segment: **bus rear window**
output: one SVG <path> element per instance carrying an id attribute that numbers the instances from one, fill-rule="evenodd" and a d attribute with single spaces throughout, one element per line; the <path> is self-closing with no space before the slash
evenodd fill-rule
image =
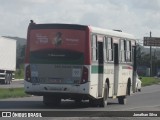
<path id="1" fill-rule="evenodd" d="M 84 63 L 85 39 L 85 31 L 81 30 L 60 29 L 59 29 L 38 29 L 34 30 L 31 30 L 30 35 L 30 62 L 33 63 L 39 63 L 43 64 L 54 63 L 62 63 L 60 64 L 69 63 L 76 63 L 82 64 Z"/>

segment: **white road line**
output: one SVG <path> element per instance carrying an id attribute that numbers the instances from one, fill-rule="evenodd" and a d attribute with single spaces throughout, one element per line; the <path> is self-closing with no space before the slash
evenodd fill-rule
<path id="1" fill-rule="evenodd" d="M 123 111 L 129 110 L 141 108 L 145 108 L 149 107 L 147 108 L 152 107 L 160 107 L 160 105 L 154 105 L 152 106 L 142 106 L 130 108 L 124 109 L 121 111 L 125 110 Z"/>
<path id="2" fill-rule="evenodd" d="M 156 91 L 148 92 L 142 92 L 137 94 L 135 93 L 132 95 L 137 95 L 146 94 L 158 92 L 160 92 L 160 90 L 154 90 Z"/>

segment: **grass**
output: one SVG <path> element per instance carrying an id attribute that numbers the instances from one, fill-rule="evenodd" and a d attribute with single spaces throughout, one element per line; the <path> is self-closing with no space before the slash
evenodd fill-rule
<path id="1" fill-rule="evenodd" d="M 15 72 L 15 79 L 24 79 L 24 70 L 22 69 L 17 69 Z"/>
<path id="2" fill-rule="evenodd" d="M 24 79 L 24 65 L 23 64 L 19 66 L 21 67 L 18 69 L 16 69 L 15 74 L 15 79 Z"/>
<path id="3" fill-rule="evenodd" d="M 147 86 L 160 83 L 160 79 L 152 77 L 142 77 L 141 82 L 142 80 L 142 86 Z"/>
<path id="4" fill-rule="evenodd" d="M 0 99 L 10 98 L 14 98 L 23 97 L 30 96 L 28 95 L 24 92 L 24 88 L 0 88 Z"/>

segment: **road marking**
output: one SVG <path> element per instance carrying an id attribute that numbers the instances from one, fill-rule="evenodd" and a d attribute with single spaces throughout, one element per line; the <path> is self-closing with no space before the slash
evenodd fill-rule
<path id="1" fill-rule="evenodd" d="M 132 95 L 137 95 L 146 94 L 158 92 L 160 92 L 160 90 L 155 90 L 157 91 L 147 92 L 142 92 L 137 94 L 135 93 Z"/>
<path id="2" fill-rule="evenodd" d="M 160 105 L 154 105 L 152 106 L 143 106 L 130 108 L 124 109 L 121 111 L 125 110 L 123 111 L 128 110 L 129 110 L 141 108 L 154 107 L 160 107 Z"/>

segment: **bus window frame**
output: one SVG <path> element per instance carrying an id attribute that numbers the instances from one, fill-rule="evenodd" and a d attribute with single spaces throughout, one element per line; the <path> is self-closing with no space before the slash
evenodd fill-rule
<path id="1" fill-rule="evenodd" d="M 126 62 L 128 63 L 132 63 L 133 59 L 132 61 L 132 51 L 133 53 L 132 49 L 132 45 L 131 41 L 133 40 L 128 40 L 127 38 L 126 43 Z M 129 52 L 130 54 L 130 58 L 128 59 L 127 53 Z M 129 44 L 129 51 L 128 48 L 127 41 Z"/>
<path id="2" fill-rule="evenodd" d="M 94 62 L 98 62 L 98 43 L 97 34 L 93 34 L 95 33 L 91 34 L 91 61 Z M 93 47 L 93 39 L 94 35 L 96 39 L 96 48 Z M 96 59 L 93 59 L 93 49 L 97 49 L 96 50 L 95 54 L 96 52 L 96 57 L 95 55 Z"/>
<path id="3" fill-rule="evenodd" d="M 119 63 L 126 63 L 126 39 L 124 38 L 120 38 L 119 47 L 120 45 L 119 50 Z M 122 61 L 122 51 L 124 55 L 124 61 Z M 122 47 L 122 40 L 123 42 L 123 50 L 121 49 Z"/>
<path id="4" fill-rule="evenodd" d="M 112 36 L 105 36 L 104 39 L 104 48 L 105 54 L 104 52 L 105 56 L 104 54 L 105 58 L 104 61 L 108 63 L 113 63 L 114 61 L 114 57 L 113 50 L 114 52 L 113 45 L 113 40 Z M 108 50 L 109 45 L 108 47 L 108 41 L 110 37 L 111 43 L 111 47 L 110 45 L 111 49 L 109 49 Z M 109 59 L 110 55 L 108 54 L 110 50 L 111 50 L 112 57 L 111 55 L 112 59 L 110 61 L 110 57 Z"/>

